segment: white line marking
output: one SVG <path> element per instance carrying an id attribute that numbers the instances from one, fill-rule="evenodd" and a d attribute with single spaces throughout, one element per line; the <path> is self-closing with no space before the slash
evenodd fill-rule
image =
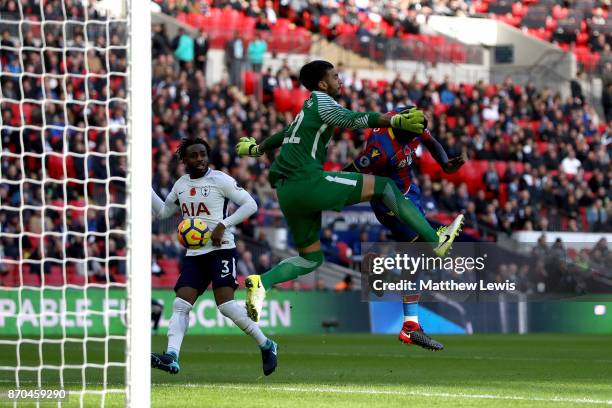
<path id="1" fill-rule="evenodd" d="M 512 396 L 505 395 L 483 394 L 452 393 L 448 392 L 420 391 L 407 391 L 364 389 L 329 387 L 292 387 L 270 386 L 261 386 L 253 384 L 235 385 L 217 384 L 213 385 L 209 385 L 189 383 L 153 383 L 152 386 L 191 388 L 201 388 L 226 389 L 250 391 L 255 388 L 261 391 L 278 391 L 282 392 L 319 393 L 354 394 L 375 395 L 389 395 L 423 397 L 461 398 L 470 399 L 504 400 L 519 401 L 545 402 L 562 403 L 585 404 L 595 404 L 612 405 L 612 400 L 606 400 L 586 398 L 544 397 Z M 70 384 L 83 385 L 81 381 L 63 381 L 66 385 Z M 14 383 L 14 380 L 0 379 L 0 383 Z M 22 381 L 22 386 L 36 383 L 34 382 Z M 100 386 L 103 384 L 88 384 L 89 386 L 96 385 Z M 76 391 L 71 388 L 68 388 L 71 392 Z M 124 390 L 118 390 L 118 392 L 124 392 Z"/>
<path id="2" fill-rule="evenodd" d="M 415 391 L 406 391 L 363 389 L 324 387 L 291 387 L 269 386 L 258 386 L 253 384 L 235 385 L 227 385 L 221 384 L 207 385 L 188 383 L 159 383 L 154 386 L 198 388 L 209 388 L 239 390 L 252 391 L 254 387 L 262 391 L 271 391 L 313 393 L 363 394 L 370 395 L 392 395 L 405 396 L 428 397 L 460 398 L 473 399 L 507 400 L 518 401 L 529 401 L 584 404 L 599 404 L 612 405 L 612 400 L 602 400 L 586 398 L 542 397 L 513 396 L 486 394 L 473 394 L 441 392 Z"/>

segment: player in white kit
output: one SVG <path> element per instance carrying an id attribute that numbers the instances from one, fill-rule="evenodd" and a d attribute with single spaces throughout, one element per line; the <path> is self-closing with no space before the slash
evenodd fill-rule
<path id="1" fill-rule="evenodd" d="M 174 185 L 164 202 L 152 191 L 153 218 L 164 219 L 175 215 L 179 210 L 183 218 L 202 217 L 213 232 L 208 243 L 199 249 L 188 249 L 181 265 L 180 275 L 175 287 L 176 297 L 173 304 L 173 312 L 168 329 L 168 346 L 165 353 L 151 353 L 151 366 L 175 374 L 180 370 L 178 359 L 182 341 L 189 325 L 189 313 L 198 297 L 204 292 L 211 282 L 216 303 L 220 312 L 256 341 L 261 350 L 264 374 L 269 375 L 275 370 L 277 363 L 277 344 L 264 335 L 258 325 L 249 318 L 245 308 L 234 299 L 234 292 L 238 286 L 236 279 L 236 254 L 234 236 L 228 229 L 240 223 L 257 211 L 257 204 L 247 191 L 241 188 L 232 177 L 222 172 L 208 168 L 209 145 L 204 139 L 184 139 L 177 150 L 177 154 L 184 164 L 186 172 Z M 229 200 L 239 206 L 234 213 L 228 216 L 227 209 Z"/>

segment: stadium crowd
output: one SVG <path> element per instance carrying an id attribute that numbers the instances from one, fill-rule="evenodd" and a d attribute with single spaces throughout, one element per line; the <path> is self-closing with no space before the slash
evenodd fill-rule
<path id="1" fill-rule="evenodd" d="M 430 214 L 465 212 L 469 226 L 478 231 L 484 228 L 509 233 L 515 230 L 609 231 L 612 206 L 610 202 L 610 125 L 582 100 L 579 87 L 575 89 L 575 94 L 565 100 L 546 89 L 536 90 L 531 83 L 525 87 L 517 86 L 509 79 L 494 90 L 487 84 L 456 85 L 446 81 L 440 84 L 395 80 L 380 88 L 360 79 L 340 65 L 340 75 L 346 87 L 339 102 L 348 108 L 359 110 L 389 111 L 395 106 L 415 103 L 427 111 L 432 121 L 430 126 L 450 155 L 467 154 L 473 160 L 490 162 L 475 194 L 470 194 L 467 180 L 456 183 L 433 178 L 416 167 L 416 176 L 423 190 L 423 204 Z M 277 206 L 274 191 L 266 180 L 267 160 L 236 160 L 231 149 L 239 137 L 249 135 L 260 140 L 286 126 L 294 118 L 290 112 L 279 113 L 272 102 L 276 88 L 297 89 L 296 73 L 285 65 L 276 72 L 264 68 L 262 86 L 265 104 L 253 96 L 247 96 L 225 81 L 207 89 L 203 73 L 189 66 L 175 74 L 176 61 L 171 51 L 158 49 L 156 53 L 154 86 L 155 116 L 153 127 L 156 170 L 153 187 L 163 196 L 168 192 L 181 168 L 171 149 L 182 137 L 199 136 L 207 138 L 213 147 L 210 161 L 215 167 L 231 173 L 255 196 L 261 209 L 257 223 L 272 223 Z M 325 170 L 339 170 L 360 150 L 368 131 L 339 131 L 336 144 L 331 146 Z M 337 256 L 337 243 L 328 230 L 323 239 L 329 256 Z M 249 251 L 241 271 L 259 270 Z M 508 163 L 503 173 L 497 172 L 496 163 Z M 498 196 L 500 188 L 508 192 L 503 204 Z M 160 238 L 160 252 L 167 243 Z M 158 43 L 171 44 L 171 38 Z"/>
<path id="2" fill-rule="evenodd" d="M 161 6 L 163 13 L 176 16 L 179 12 L 198 12 L 204 14 L 208 13 L 211 8 L 220 8 L 229 7 L 251 17 L 262 18 L 262 28 L 275 24 L 278 18 L 288 18 L 298 25 L 307 27 L 313 31 L 327 33 L 331 39 L 338 34 L 337 28 L 342 24 L 359 25 L 363 22 L 372 23 L 368 31 L 374 34 L 381 33 L 381 24 L 383 20 L 392 30 L 394 34 L 400 32 L 419 33 L 417 17 L 435 13 L 456 12 L 467 11 L 468 7 L 465 2 L 456 0 L 440 0 L 432 4 L 428 2 L 413 2 L 393 0 L 389 1 L 378 0 L 336 1 L 322 1 L 288 0 L 277 2 L 266 0 L 262 8 L 259 1 L 215 0 L 209 2 L 177 1 L 160 0 L 156 2 Z"/>
<path id="3" fill-rule="evenodd" d="M 432 15 L 487 17 L 501 20 L 545 41 L 552 41 L 565 50 L 574 52 L 580 65 L 590 72 L 601 75 L 607 63 L 612 63 L 612 18 L 608 16 L 609 5 L 606 1 L 578 0 L 562 2 L 547 0 L 512 2 L 507 1 L 421 0 L 347 0 L 317 1 L 295 0 L 256 1 L 236 0 L 182 1 L 156 0 L 166 14 L 178 16 L 182 13 L 205 15 L 210 14 L 211 10 L 229 9 L 239 11 L 245 16 L 257 19 L 256 29 L 269 30 L 280 21 L 290 21 L 295 25 L 323 35 L 332 40 L 342 35 L 342 45 L 371 58 L 378 59 L 383 55 L 395 55 L 397 60 L 413 53 L 412 59 L 423 57 L 430 62 L 426 55 L 419 52 L 415 42 L 423 42 L 426 49 L 433 38 L 419 36 L 420 26 Z M 453 45 L 442 42 L 431 45 L 447 49 L 438 51 L 437 57 L 449 54 L 451 62 L 465 61 L 465 51 L 469 54 L 475 51 L 467 49 L 456 51 Z M 468 55 L 468 61 L 478 61 L 481 57 Z M 401 38 L 403 42 L 400 48 L 394 40 Z"/>
<path id="4" fill-rule="evenodd" d="M 105 76 L 106 72 L 124 73 L 127 65 L 122 32 L 96 32 L 100 27 L 91 26 L 87 37 L 97 44 L 98 49 L 85 48 L 83 31 L 76 25 L 64 39 L 60 31 L 45 30 L 47 44 L 70 45 L 64 65 L 61 53 L 48 48 L 42 54 L 36 49 L 43 43 L 32 30 L 24 32 L 24 44 L 34 48 L 23 52 L 23 66 L 18 59 L 18 39 L 5 32 L 2 36 L 2 147 L 15 155 L 25 152 L 35 153 L 24 157 L 5 155 L 1 163 L 3 177 L 10 182 L 0 185 L 1 201 L 12 207 L 0 214 L 3 233 L 32 232 L 22 239 L 23 255 L 31 260 L 31 269 L 40 268 L 40 259 L 62 259 L 65 255 L 75 259 L 100 254 L 122 257 L 123 237 L 118 233 L 105 240 L 105 231 L 124 228 L 125 214 L 119 205 L 108 210 L 82 207 L 125 202 L 123 182 L 108 181 L 108 177 L 124 177 L 126 106 L 120 100 L 125 97 L 125 81 L 121 75 Z M 564 99 L 546 89 L 517 86 L 509 79 L 494 89 L 482 82 L 472 86 L 443 83 L 394 80 L 379 88 L 339 67 L 345 90 L 338 103 L 354 110 L 390 111 L 394 106 L 415 104 L 428 112 L 431 128 L 451 156 L 466 153 L 473 160 L 491 161 L 474 195 L 468 192 L 474 185 L 464 181 L 456 183 L 437 178 L 415 166 L 415 176 L 422 187 L 424 206 L 432 214 L 465 212 L 468 225 L 478 232 L 482 227 L 498 231 L 535 230 L 609 231 L 612 219 L 610 150 L 611 126 L 582 99 L 578 88 L 572 97 Z M 232 147 L 241 136 L 252 136 L 260 140 L 288 125 L 293 119 L 291 112 L 278 112 L 272 103 L 264 103 L 223 81 L 207 88 L 202 65 L 193 62 L 197 54 L 187 52 L 181 62 L 175 52 L 182 40 L 168 38 L 163 30 L 158 30 L 153 41 L 153 108 L 154 190 L 164 198 L 183 169 L 173 152 L 182 137 L 204 137 L 211 143 L 211 165 L 234 176 L 255 197 L 262 210 L 254 220 L 240 227 L 244 235 L 254 237 L 254 224 L 276 225 L 279 221 L 275 193 L 267 181 L 267 160 L 237 160 Z M 368 131 L 341 131 L 324 167 L 339 170 L 360 150 Z M 270 97 L 277 86 L 297 87 L 294 73 L 286 65 L 277 73 L 267 70 L 262 85 Z M 256 255 L 244 256 L 242 270 L 261 269 L 271 261 L 264 250 Z M 160 235 L 154 238 L 156 256 L 171 256 L 177 252 Z M 5 257 L 15 258 L 18 239 L 2 236 Z M 45 171 L 48 177 L 73 179 L 66 192 L 60 182 L 39 183 Z M 68 73 L 68 81 L 41 80 L 41 73 Z M 87 264 L 89 273 L 105 280 L 107 267 Z M 16 207 L 27 203 L 33 206 L 54 203 L 57 208 L 20 210 Z M 502 175 L 494 165 L 500 162 L 510 163 Z M 46 261 L 42 265 L 47 273 L 59 263 Z M 123 266 L 114 264 L 112 278 L 119 276 Z M 500 201 L 499 191 L 505 190 L 508 198 Z M 104 51 L 107 39 L 116 47 Z M 72 208 L 60 207 L 65 199 Z M 66 243 L 60 236 L 67 231 Z M 33 126 L 20 129 L 26 123 Z"/>
<path id="5" fill-rule="evenodd" d="M 87 274 L 94 281 L 125 280 L 126 224 L 125 202 L 127 107 L 126 93 L 127 51 L 125 27 L 120 24 L 75 24 L 64 29 L 61 24 L 48 24 L 43 31 L 38 26 L 26 24 L 17 25 L 6 24 L 2 33 L 0 57 L 2 69 L 0 73 L 2 126 L 0 134 L 2 150 L 0 196 L 3 208 L 0 214 L 0 228 L 3 233 L 0 248 L 3 259 L 25 259 L 24 274 L 24 284 L 37 285 L 35 277 L 44 271 L 49 284 L 62 283 L 65 263 L 67 275 L 75 277 L 74 283 Z M 64 17 L 50 1 L 44 9 L 45 18 L 60 20 Z M 70 18 L 85 19 L 82 7 L 67 7 Z M 0 262 L 0 271 L 4 277 L 17 266 L 14 262 Z M 24 12 L 41 13 L 35 2 L 24 1 L 22 5 Z M 3 5 L 3 12 L 14 11 L 15 5 L 10 2 Z M 20 44 L 14 29 L 23 30 Z M 95 49 L 85 42 L 87 38 L 96 45 Z M 115 257 L 110 261 L 103 260 L 106 256 Z"/>
<path id="6" fill-rule="evenodd" d="M 425 173 L 419 176 L 424 192 L 425 207 L 430 211 L 465 212 L 475 229 L 480 225 L 508 232 L 518 229 L 547 230 L 601 231 L 609 229 L 611 205 L 610 200 L 610 125 L 582 100 L 580 89 L 565 100 L 547 89 L 537 90 L 530 84 L 523 88 L 514 84 L 510 78 L 494 90 L 482 82 L 473 86 L 452 84 L 448 79 L 442 83 L 395 80 L 378 90 L 340 67 L 340 74 L 345 89 L 339 103 L 353 110 L 390 111 L 394 106 L 414 104 L 427 111 L 431 120 L 430 127 L 452 157 L 464 153 L 472 159 L 491 161 L 480 189 L 470 197 L 466 183 L 434 182 Z M 231 149 L 239 137 L 248 135 L 260 140 L 286 126 L 292 119 L 291 112 L 279 113 L 271 103 L 264 104 L 223 81 L 210 88 L 206 88 L 204 74 L 190 66 L 177 72 L 175 58 L 170 51 L 157 49 L 154 73 L 154 141 L 156 170 L 155 187 L 163 196 L 171 187 L 181 165 L 172 157 L 172 147 L 184 136 L 199 136 L 207 138 L 213 146 L 211 159 L 214 166 L 231 173 L 256 195 L 262 209 L 275 208 L 274 192 L 266 181 L 266 163 L 236 160 Z M 325 169 L 340 170 L 360 149 L 368 131 L 341 131 L 335 146 L 331 148 Z M 264 94 L 271 99 L 276 87 L 297 88 L 296 74 L 284 65 L 276 74 L 267 69 L 262 78 Z M 499 174 L 493 164 L 498 161 L 511 162 L 503 174 Z M 495 198 L 503 184 L 508 198 L 502 202 Z M 542 211 L 547 211 L 548 217 L 541 217 Z"/>

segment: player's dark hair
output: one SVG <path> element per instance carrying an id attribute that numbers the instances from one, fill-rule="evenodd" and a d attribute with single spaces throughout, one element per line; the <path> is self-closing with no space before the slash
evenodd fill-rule
<path id="1" fill-rule="evenodd" d="M 183 138 L 176 151 L 176 154 L 182 162 L 184 158 L 188 147 L 193 146 L 191 145 L 201 144 L 205 146 L 207 154 L 211 155 L 210 154 L 210 147 L 207 141 L 201 138 Z"/>
<path id="2" fill-rule="evenodd" d="M 318 84 L 323 78 L 326 75 L 327 71 L 334 68 L 333 64 L 326 61 L 320 60 L 316 60 L 306 64 L 301 68 L 299 76 L 299 80 L 301 84 L 309 90 L 313 91 L 318 89 Z"/>

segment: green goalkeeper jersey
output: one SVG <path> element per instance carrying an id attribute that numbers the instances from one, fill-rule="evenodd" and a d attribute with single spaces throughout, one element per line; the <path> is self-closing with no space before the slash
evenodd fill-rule
<path id="1" fill-rule="evenodd" d="M 284 132 L 284 137 L 280 153 L 271 167 L 269 179 L 273 187 L 279 179 L 284 178 L 293 180 L 312 177 L 322 171 L 323 164 L 327 156 L 327 149 L 336 127 L 346 128 L 350 129 L 375 127 L 379 116 L 378 113 L 353 112 L 340 106 L 337 102 L 328 95 L 319 91 L 313 91 L 308 99 L 304 102 L 303 107 L 292 123 Z"/>

